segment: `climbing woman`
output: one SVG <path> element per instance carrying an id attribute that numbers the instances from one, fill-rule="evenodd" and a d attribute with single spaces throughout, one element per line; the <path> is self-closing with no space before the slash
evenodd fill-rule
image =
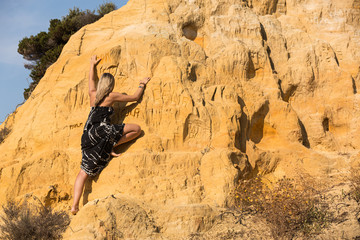
<path id="1" fill-rule="evenodd" d="M 145 78 L 140 81 L 139 86 L 133 95 L 129 95 L 113 92 L 115 81 L 113 76 L 108 73 L 104 73 L 99 80 L 97 86 L 95 84 L 95 68 L 101 59 L 97 59 L 96 54 L 90 58 L 89 87 L 89 93 L 91 109 L 86 123 L 84 127 L 83 134 L 81 140 L 82 157 L 81 168 L 74 183 L 74 198 L 71 210 L 72 214 L 76 214 L 79 210 L 79 201 L 83 190 L 84 184 L 88 176 L 94 176 L 100 173 L 110 161 L 111 157 L 115 157 L 120 156 L 113 151 L 114 147 L 134 139 L 140 135 L 141 129 L 139 125 L 135 124 L 110 124 L 110 116 L 113 112 L 112 104 L 116 102 L 127 102 L 138 101 L 144 92 L 144 89 L 150 78 Z"/>

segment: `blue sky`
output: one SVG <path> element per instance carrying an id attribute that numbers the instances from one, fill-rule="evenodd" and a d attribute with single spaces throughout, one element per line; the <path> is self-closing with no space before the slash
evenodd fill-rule
<path id="1" fill-rule="evenodd" d="M 119 8 L 127 3 L 127 0 L 114 0 L 110 1 L 96 0 L 64 0 L 60 1 L 50 0 L 0 0 L 0 30 L 1 34 L 0 39 L 0 81 L 1 85 L 0 90 L 0 123 L 4 121 L 7 115 L 15 110 L 17 105 L 23 102 L 23 94 L 24 88 L 27 88 L 32 79 L 29 76 L 30 71 L 23 67 L 26 62 L 21 55 L 17 53 L 17 47 L 20 40 L 31 35 L 35 35 L 42 31 L 47 31 L 50 19 L 59 19 L 68 14 L 69 9 L 77 7 L 81 10 L 96 10 L 102 4 L 106 2 L 113 2 Z"/>

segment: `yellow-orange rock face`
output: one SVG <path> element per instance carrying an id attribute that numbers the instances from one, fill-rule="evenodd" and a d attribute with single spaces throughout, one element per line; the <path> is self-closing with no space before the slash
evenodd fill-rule
<path id="1" fill-rule="evenodd" d="M 215 213 L 213 208 L 227 206 L 229 194 L 237 180 L 257 173 L 270 174 L 274 177 L 294 176 L 300 172 L 336 182 L 348 172 L 350 165 L 356 162 L 360 146 L 360 97 L 358 93 L 360 85 L 360 6 L 357 0 L 310 1 L 288 0 L 217 1 L 205 0 L 130 0 L 127 5 L 78 31 L 65 46 L 57 62 L 51 66 L 29 99 L 11 115 L 1 127 L 9 127 L 11 132 L 0 146 L 2 157 L 0 165 L 0 203 L 29 194 L 36 196 L 48 206 L 67 208 L 72 199 L 72 186 L 79 168 L 81 159 L 80 142 L 83 127 L 89 111 L 89 98 L 87 94 L 89 59 L 94 54 L 103 59 L 97 66 L 97 75 L 110 71 L 116 78 L 115 91 L 133 94 L 141 77 L 152 76 L 140 103 L 115 104 L 113 122 L 138 123 L 144 132 L 136 141 L 119 147 L 120 157 L 114 158 L 99 176 L 86 184 L 83 203 L 90 202 L 82 209 L 95 208 L 91 213 L 79 212 L 79 216 L 96 213 L 97 202 L 112 216 L 112 210 L 105 204 L 113 204 L 121 209 L 126 205 L 133 214 L 144 217 L 136 233 L 130 229 L 121 234 L 128 237 L 151 238 L 159 232 L 156 226 L 160 225 L 164 236 L 174 236 L 178 231 L 188 233 L 209 229 Z M 101 239 L 101 224 L 82 229 L 84 236 Z M 127 198 L 126 203 L 109 203 L 112 193 Z M 127 225 L 128 220 L 118 217 L 119 224 Z M 153 214 L 156 224 L 151 225 L 153 220 L 146 215 Z M 65 236 L 70 239 L 73 235 L 70 229 Z M 77 215 L 72 224 L 75 229 Z M 136 205 L 129 198 L 139 201 Z"/>

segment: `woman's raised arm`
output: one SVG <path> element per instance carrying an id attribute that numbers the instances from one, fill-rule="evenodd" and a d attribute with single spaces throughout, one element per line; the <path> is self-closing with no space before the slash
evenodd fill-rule
<path id="1" fill-rule="evenodd" d="M 100 57 L 98 60 L 96 55 L 93 55 L 90 60 L 89 80 L 89 92 L 90 98 L 92 95 L 96 95 L 96 87 L 94 75 L 95 75 L 95 68 L 97 64 L 98 64 L 101 59 Z"/>

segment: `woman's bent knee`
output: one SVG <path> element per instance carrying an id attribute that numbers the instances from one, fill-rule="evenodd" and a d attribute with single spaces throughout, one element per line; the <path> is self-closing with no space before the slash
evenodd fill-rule
<path id="1" fill-rule="evenodd" d="M 141 129 L 139 125 L 135 124 L 125 124 L 124 133 L 133 132 L 135 132 L 140 133 L 141 131 Z"/>
<path id="2" fill-rule="evenodd" d="M 140 126 L 136 124 L 125 124 L 124 130 L 123 132 L 123 136 L 127 136 L 126 137 L 127 140 L 123 139 L 123 142 L 120 138 L 119 144 L 120 143 L 126 142 L 135 138 L 141 135 L 141 131 L 142 131 Z"/>
<path id="3" fill-rule="evenodd" d="M 141 127 L 138 125 L 136 125 L 135 130 L 139 135 L 141 132 Z"/>

